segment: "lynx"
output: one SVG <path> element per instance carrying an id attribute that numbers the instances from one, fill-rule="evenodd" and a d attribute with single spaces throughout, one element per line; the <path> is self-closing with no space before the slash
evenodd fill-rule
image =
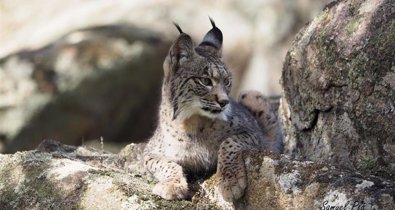
<path id="1" fill-rule="evenodd" d="M 180 34 L 171 47 L 163 65 L 164 73 L 161 102 L 159 110 L 159 122 L 155 132 L 149 141 L 144 152 L 144 166 L 159 182 L 153 187 L 153 193 L 158 195 L 165 199 L 172 200 L 189 198 L 191 194 L 188 184 L 187 177 L 197 174 L 208 174 L 216 172 L 218 176 L 218 188 L 225 200 L 230 201 L 236 200 L 242 197 L 247 186 L 247 178 L 242 153 L 246 150 L 252 150 L 265 148 L 277 152 L 281 152 L 282 135 L 277 135 L 276 118 L 271 112 L 270 104 L 265 102 L 263 96 L 256 92 L 247 92 L 240 97 L 240 102 L 234 101 L 229 95 L 232 84 L 231 73 L 223 62 L 222 53 L 223 36 L 221 31 L 210 18 L 212 28 L 205 36 L 200 44 L 195 47 L 190 36 L 183 32 L 179 26 L 175 24 Z"/>

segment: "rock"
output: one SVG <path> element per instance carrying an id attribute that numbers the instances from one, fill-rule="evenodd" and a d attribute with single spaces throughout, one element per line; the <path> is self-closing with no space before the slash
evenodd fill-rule
<path id="1" fill-rule="evenodd" d="M 286 154 L 299 159 L 321 162 L 328 162 L 338 166 L 355 169 L 367 174 L 375 174 L 395 180 L 395 83 L 395 2 L 391 0 L 348 0 L 333 2 L 317 17 L 297 35 L 286 57 L 282 74 L 282 83 L 285 97 L 283 115 L 286 138 Z"/>
<path id="2" fill-rule="evenodd" d="M 215 204 L 223 209 L 249 209 L 253 210 L 258 209 L 342 209 L 375 209 L 393 209 L 395 206 L 395 187 L 394 182 L 374 176 L 365 176 L 349 170 L 345 170 L 329 165 L 316 163 L 309 161 L 296 161 L 284 156 L 264 151 L 259 152 L 247 152 L 244 157 L 246 165 L 248 180 L 248 185 L 246 193 L 243 199 L 233 204 L 224 202 L 215 186 L 217 177 L 213 176 L 210 180 L 203 182 L 200 195 L 212 199 Z"/>
<path id="3" fill-rule="evenodd" d="M 329 165 L 319 164 L 307 161 L 294 161 L 284 156 L 264 151 L 246 152 L 244 156 L 248 177 L 249 186 L 244 197 L 239 201 L 232 203 L 225 202 L 219 194 L 215 175 L 204 182 L 198 181 L 195 187 L 197 191 L 191 201 L 166 201 L 150 193 L 155 182 L 141 170 L 141 153 L 145 144 L 131 144 L 118 154 L 112 154 L 83 147 L 67 146 L 51 140 L 45 140 L 36 150 L 20 152 L 10 155 L 0 155 L 0 209 L 255 209 L 312 209 L 347 206 L 350 210 L 352 206 L 367 209 L 393 209 L 395 205 L 395 184 L 375 176 L 366 176 Z"/>
<path id="4" fill-rule="evenodd" d="M 156 113 L 156 105 L 159 98 L 163 60 L 171 43 L 163 39 L 161 35 L 153 32 L 127 25 L 108 25 L 78 30 L 70 33 L 49 45 L 37 50 L 26 51 L 11 55 L 0 60 L 0 96 L 0 138 L 5 138 L 6 153 L 35 148 L 44 138 L 55 138 L 69 144 L 78 145 L 89 139 L 98 139 L 102 136 L 104 140 L 119 141 L 143 140 L 148 137 L 155 124 L 155 115 L 146 113 Z"/>
<path id="5" fill-rule="evenodd" d="M 150 193 L 153 184 L 152 180 L 137 172 L 127 173 L 124 168 L 128 161 L 137 161 L 121 155 L 109 154 L 80 147 L 67 146 L 51 141 L 44 141 L 37 150 L 16 153 L 12 155 L 0 155 L 0 209 L 173 209 L 194 208 L 195 205 L 188 201 L 181 201 L 175 202 L 163 200 Z"/>

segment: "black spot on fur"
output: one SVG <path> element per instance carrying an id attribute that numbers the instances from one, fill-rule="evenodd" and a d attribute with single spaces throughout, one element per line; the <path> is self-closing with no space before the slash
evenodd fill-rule
<path id="1" fill-rule="evenodd" d="M 262 111 L 261 111 L 258 113 L 258 117 L 261 117 L 262 116 L 264 112 Z"/>

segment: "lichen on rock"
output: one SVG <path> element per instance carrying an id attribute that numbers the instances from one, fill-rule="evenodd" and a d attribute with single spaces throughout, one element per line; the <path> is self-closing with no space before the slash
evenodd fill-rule
<path id="1" fill-rule="evenodd" d="M 287 137 L 286 151 L 288 155 L 299 159 L 330 163 L 365 173 L 378 175 L 395 180 L 395 152 L 394 148 L 395 136 L 395 90 L 392 84 L 393 80 L 395 57 L 395 2 L 390 0 L 347 0 L 345 1 L 336 1 L 327 6 L 322 13 L 303 29 L 297 35 L 285 59 L 282 76 L 282 83 L 284 91 L 285 101 L 288 105 L 290 115 L 283 118 Z"/>
<path id="2" fill-rule="evenodd" d="M 63 145 L 53 141 L 44 141 L 37 150 L 16 153 L 11 155 L 0 155 L 0 209 L 158 209 L 191 208 L 195 206 L 189 201 L 174 202 L 162 200 L 156 196 L 151 194 L 152 185 L 146 176 L 138 173 L 131 173 L 124 167 L 126 163 L 139 161 L 125 156 L 105 153 L 91 149 Z"/>
<path id="3" fill-rule="evenodd" d="M 390 209 L 394 207 L 395 185 L 381 178 L 372 176 L 366 176 L 350 171 L 345 171 L 330 165 L 319 164 L 309 161 L 296 161 L 284 156 L 265 151 L 246 152 L 244 155 L 249 183 L 245 196 L 241 199 L 232 203 L 224 200 L 218 190 L 216 174 L 206 180 L 200 180 L 196 183 L 191 183 L 194 194 L 191 200 L 173 201 L 164 200 L 151 193 L 154 181 L 141 168 L 141 159 L 143 144 L 132 144 L 119 154 L 112 154 L 83 147 L 78 147 L 63 145 L 57 142 L 48 140 L 43 142 L 37 150 L 16 153 L 11 155 L 0 155 L 0 209 L 7 209 L 178 209 L 316 209 L 326 205 L 352 205 L 363 202 L 366 208 Z"/>

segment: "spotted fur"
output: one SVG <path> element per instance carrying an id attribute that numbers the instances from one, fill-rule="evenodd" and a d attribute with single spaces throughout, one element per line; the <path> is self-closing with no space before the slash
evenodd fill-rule
<path id="1" fill-rule="evenodd" d="M 195 47 L 190 36 L 184 33 L 178 25 L 180 34 L 171 47 L 163 65 L 164 71 L 164 77 L 162 89 L 162 98 L 159 111 L 159 121 L 157 129 L 148 143 L 144 152 L 144 164 L 146 168 L 159 182 L 153 189 L 154 193 L 169 200 L 190 198 L 190 192 L 186 176 L 205 173 L 210 174 L 216 170 L 219 178 L 218 187 L 225 200 L 232 201 L 241 197 L 247 185 L 245 168 L 242 156 L 242 151 L 271 147 L 272 141 L 268 140 L 269 136 L 264 134 L 260 124 L 247 107 L 234 101 L 229 95 L 232 80 L 230 72 L 222 60 L 222 34 L 212 21 L 213 28 L 208 32 L 201 43 Z"/>

